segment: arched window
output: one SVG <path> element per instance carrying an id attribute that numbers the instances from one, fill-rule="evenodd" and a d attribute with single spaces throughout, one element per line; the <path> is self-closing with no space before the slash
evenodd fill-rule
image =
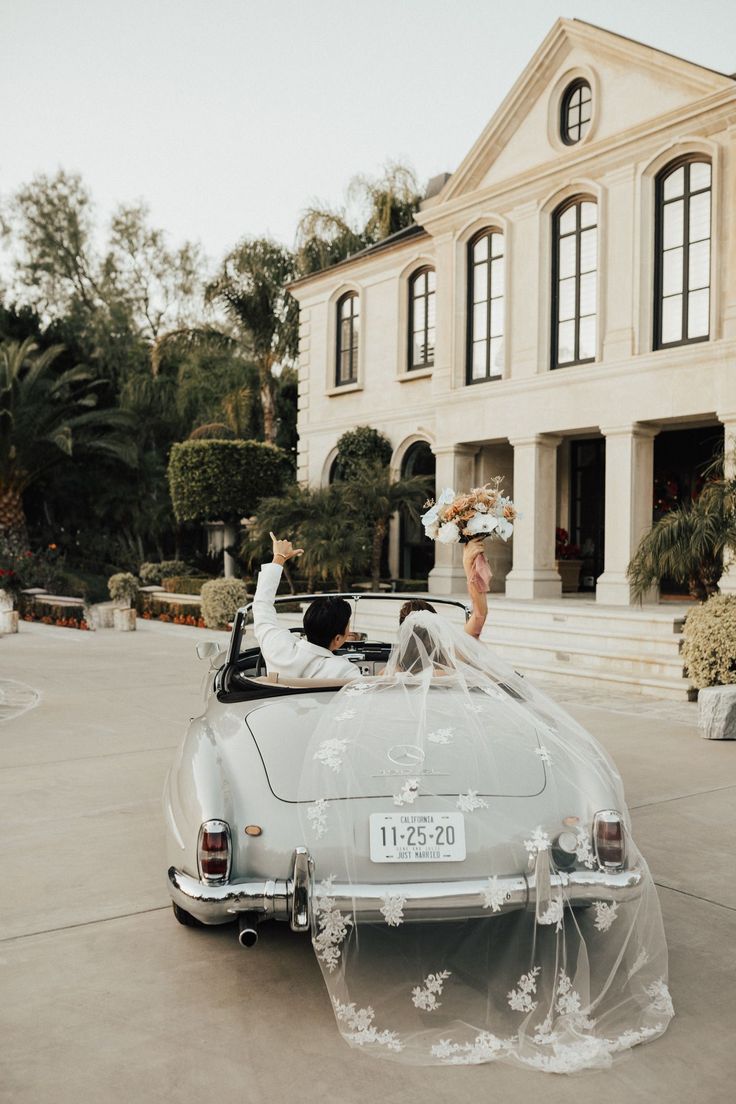
<path id="1" fill-rule="evenodd" d="M 689 159 L 675 162 L 667 166 L 656 178 L 654 347 L 659 348 L 709 339 L 710 299 L 711 177 L 711 164 L 704 160 Z"/>
<path id="2" fill-rule="evenodd" d="M 337 304 L 337 338 L 336 361 L 336 386 L 358 382 L 359 319 L 359 298 L 356 292 L 348 292 L 340 298 Z"/>
<path id="3" fill-rule="evenodd" d="M 504 311 L 505 277 L 504 241 L 503 234 L 495 230 L 484 230 L 472 239 L 468 248 L 468 326 L 467 383 L 473 383 L 501 377 L 503 373 L 504 343 Z"/>
<path id="4" fill-rule="evenodd" d="M 592 95 L 590 85 L 585 79 L 579 78 L 571 83 L 566 89 L 562 97 L 560 107 L 560 135 L 563 142 L 568 145 L 574 145 L 582 139 L 590 127 L 592 112 Z"/>
<path id="5" fill-rule="evenodd" d="M 553 215 L 552 314 L 552 368 L 594 361 L 596 355 L 597 321 L 597 203 L 589 198 L 577 197 L 562 205 Z"/>
<path id="6" fill-rule="evenodd" d="M 434 366 L 435 333 L 435 292 L 436 280 L 434 268 L 424 267 L 414 272 L 409 281 L 409 328 L 408 371 Z"/>
<path id="7" fill-rule="evenodd" d="M 399 572 L 401 579 L 425 579 L 434 566 L 435 543 L 427 540 L 418 516 L 404 507 L 400 512 L 400 551 Z M 418 476 L 428 476 L 433 487 L 436 473 L 436 460 L 429 444 L 423 441 L 417 441 L 411 445 L 405 454 L 401 468 L 402 479 Z"/>

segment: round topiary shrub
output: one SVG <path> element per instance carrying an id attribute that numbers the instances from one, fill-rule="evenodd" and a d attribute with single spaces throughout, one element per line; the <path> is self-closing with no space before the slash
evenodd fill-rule
<path id="1" fill-rule="evenodd" d="M 173 445 L 171 450 L 168 469 L 169 488 L 175 514 L 178 521 L 233 521 L 254 513 L 260 500 L 267 495 L 278 494 L 290 472 L 290 459 L 282 450 L 263 442 L 236 440 L 190 440 Z"/>
<path id="2" fill-rule="evenodd" d="M 201 592 L 201 610 L 206 626 L 213 629 L 225 629 L 233 620 L 238 609 L 245 604 L 248 598 L 246 583 L 238 579 L 221 579 L 209 580 L 203 586 Z"/>
<path id="3" fill-rule="evenodd" d="M 170 560 L 157 563 L 145 562 L 140 565 L 139 572 L 139 577 L 143 586 L 160 585 L 167 578 L 186 575 L 191 573 L 191 568 L 186 562 L 178 560 Z"/>
<path id="4" fill-rule="evenodd" d="M 129 607 L 133 605 L 138 595 L 139 583 L 139 579 L 130 572 L 112 574 L 108 581 L 108 589 L 111 599 L 119 605 Z"/>
<path id="5" fill-rule="evenodd" d="M 688 613 L 684 626 L 682 654 L 689 677 L 697 688 L 736 683 L 736 597 L 718 594 L 711 597 L 704 603 Z"/>
<path id="6" fill-rule="evenodd" d="M 339 438 L 337 446 L 337 464 L 336 473 L 338 478 L 349 481 L 363 475 L 367 468 L 377 465 L 384 467 L 389 465 L 393 451 L 390 441 L 376 429 L 368 426 L 360 426 L 346 432 Z"/>

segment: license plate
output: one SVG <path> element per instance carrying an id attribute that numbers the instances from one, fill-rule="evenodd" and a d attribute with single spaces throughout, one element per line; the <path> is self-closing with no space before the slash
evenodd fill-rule
<path id="1" fill-rule="evenodd" d="M 372 862 L 381 863 L 463 861 L 466 856 L 464 817 L 462 813 L 415 813 L 370 814 L 370 858 Z"/>

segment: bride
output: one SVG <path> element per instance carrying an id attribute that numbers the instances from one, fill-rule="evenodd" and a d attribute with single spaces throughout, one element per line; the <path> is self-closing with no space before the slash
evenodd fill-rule
<path id="1" fill-rule="evenodd" d="M 440 614 L 420 609 L 405 617 L 384 675 L 344 687 L 327 706 L 307 750 L 300 787 L 304 834 L 316 866 L 313 942 L 342 1035 L 348 1043 L 382 1057 L 418 1064 L 465 1064 L 499 1061 L 551 1073 L 609 1066 L 616 1056 L 663 1033 L 674 1013 L 667 986 L 667 954 L 657 894 L 645 862 L 633 840 L 619 772 L 598 742 L 559 706 L 480 643 Z M 403 822 L 421 824 L 429 811 L 464 827 L 466 851 L 458 861 L 404 862 L 369 857 L 369 814 L 404 812 Z M 627 867 L 641 870 L 640 892 L 626 900 L 594 899 L 582 906 L 571 898 L 565 871 L 597 871 L 590 828 L 596 811 L 614 808 L 624 816 Z M 486 879 L 485 905 L 465 918 L 416 922 L 408 915 L 406 883 L 426 882 L 441 887 L 458 879 Z M 531 904 L 507 911 L 500 879 L 525 876 L 536 892 Z M 377 883 L 381 886 L 380 910 L 355 907 Z"/>

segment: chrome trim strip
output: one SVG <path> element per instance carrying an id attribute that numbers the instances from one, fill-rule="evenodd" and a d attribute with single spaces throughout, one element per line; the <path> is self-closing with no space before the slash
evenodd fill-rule
<path id="1" fill-rule="evenodd" d="M 487 879 L 440 882 L 383 884 L 333 884 L 328 895 L 339 909 L 367 919 L 381 920 L 385 893 L 396 894 L 405 898 L 404 919 L 411 921 L 490 917 L 505 912 L 533 907 L 537 893 L 534 874 L 499 876 L 495 884 L 505 895 L 498 913 L 486 906 Z M 221 885 L 206 885 L 172 867 L 168 872 L 169 892 L 176 903 L 206 924 L 225 923 L 242 911 L 257 911 L 267 918 L 296 922 L 295 930 L 308 930 L 311 908 L 305 904 L 304 894 L 312 880 L 312 861 L 306 849 L 300 847 L 294 854 L 294 870 L 299 884 L 295 895 L 295 879 L 266 880 L 258 879 Z M 608 901 L 627 901 L 640 896 L 644 876 L 640 867 L 620 872 L 589 871 L 559 872 L 550 875 L 550 889 L 562 888 L 568 905 L 585 905 L 602 898 Z"/>

